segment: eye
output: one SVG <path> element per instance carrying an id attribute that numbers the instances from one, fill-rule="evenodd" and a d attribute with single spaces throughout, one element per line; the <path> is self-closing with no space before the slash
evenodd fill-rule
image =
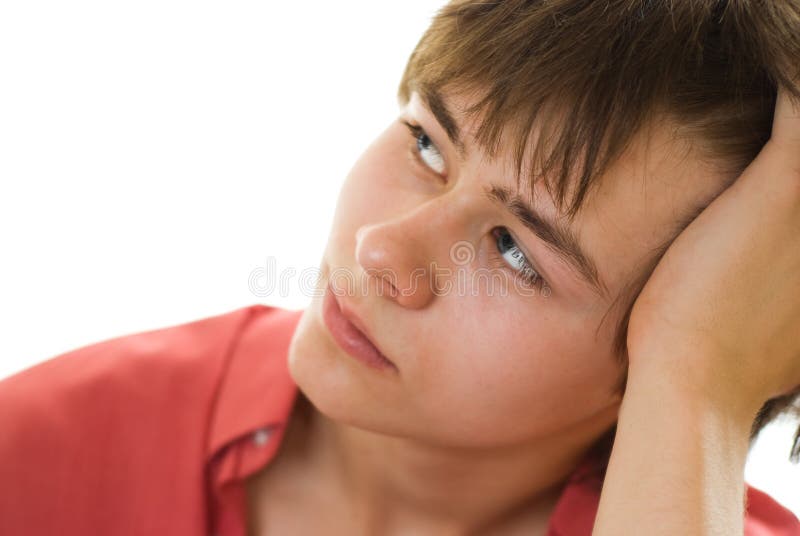
<path id="1" fill-rule="evenodd" d="M 499 258 L 503 265 L 511 268 L 515 275 L 520 277 L 523 283 L 531 287 L 542 286 L 542 295 L 549 295 L 550 289 L 547 283 L 533 264 L 527 259 L 511 234 L 505 227 L 497 227 L 492 229 L 491 233 L 495 240 L 497 254 L 494 258 Z"/>
<path id="2" fill-rule="evenodd" d="M 439 174 L 445 173 L 445 164 L 443 156 L 422 127 L 406 121 L 401 122 L 408 128 L 415 145 L 412 149 L 414 158 L 427 167 Z"/>

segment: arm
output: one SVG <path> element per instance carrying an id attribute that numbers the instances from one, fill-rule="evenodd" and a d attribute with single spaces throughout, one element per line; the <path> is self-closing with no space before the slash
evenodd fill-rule
<path id="1" fill-rule="evenodd" d="M 673 535 L 743 535 L 744 503 L 744 467 L 748 450 L 750 425 L 755 415 L 737 415 L 703 397 L 695 396 L 682 390 L 682 384 L 655 367 L 632 371 L 621 407 L 615 442 L 607 471 L 593 534 L 597 536 L 639 535 L 645 531 L 648 536 Z"/>
<path id="2" fill-rule="evenodd" d="M 800 383 L 800 212 L 800 90 L 795 89 L 794 103 L 786 90 L 779 90 L 771 139 L 738 179 L 709 205 L 669 246 L 634 303 L 628 326 L 627 343 L 629 362 L 627 390 L 621 405 L 616 438 L 605 479 L 594 532 L 596 536 L 633 534 L 662 535 L 741 535 L 743 531 L 744 465 L 748 449 L 750 428 L 759 408 L 769 399 L 791 393 Z"/>

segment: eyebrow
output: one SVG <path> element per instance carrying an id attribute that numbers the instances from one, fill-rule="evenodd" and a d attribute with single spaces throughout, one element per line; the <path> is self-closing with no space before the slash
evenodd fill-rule
<path id="1" fill-rule="evenodd" d="M 423 103 L 435 117 L 437 121 L 445 131 L 450 141 L 456 148 L 460 158 L 465 161 L 467 155 L 467 151 L 466 146 L 461 138 L 460 128 L 452 113 L 448 108 L 441 93 L 436 88 L 429 88 L 424 91 L 418 93 Z"/>
<path id="2" fill-rule="evenodd" d="M 521 196 L 507 187 L 494 184 L 484 191 L 489 200 L 504 207 L 528 229 L 547 244 L 594 292 L 603 297 L 608 297 L 608 288 L 599 276 L 596 262 L 584 251 L 572 229 L 561 224 L 552 221 L 540 214 Z M 430 88 L 418 93 L 423 103 L 430 111 L 445 131 L 451 142 L 456 148 L 462 160 L 466 158 L 467 150 L 463 141 L 458 123 L 448 108 L 441 93 L 434 88 Z"/>

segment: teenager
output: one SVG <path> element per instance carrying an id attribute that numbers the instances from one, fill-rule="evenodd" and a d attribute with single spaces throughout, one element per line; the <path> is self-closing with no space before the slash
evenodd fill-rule
<path id="1" fill-rule="evenodd" d="M 69 352 L 0 382 L 0 534 L 216 534 L 547 535 L 698 534 L 798 535 L 800 524 L 792 513 L 742 480 L 749 443 L 774 415 L 795 409 L 800 387 L 800 91 L 800 6 L 797 2 L 497 1 L 453 1 L 439 12 L 409 59 L 399 90 L 400 114 L 356 162 L 342 187 L 314 298 L 302 312 L 257 305 L 177 326 L 121 337 Z"/>

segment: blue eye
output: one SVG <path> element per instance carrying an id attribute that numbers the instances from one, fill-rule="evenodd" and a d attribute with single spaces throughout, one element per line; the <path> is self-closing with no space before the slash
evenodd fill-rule
<path id="1" fill-rule="evenodd" d="M 492 234 L 496 242 L 496 248 L 503 262 L 511 267 L 514 272 L 519 275 L 523 282 L 527 285 L 533 287 L 540 285 L 549 290 L 547 283 L 539 273 L 539 272 L 525 256 L 513 237 L 505 227 L 497 227 L 492 230 Z"/>
<path id="2" fill-rule="evenodd" d="M 505 266 L 509 266 L 516 276 L 520 276 L 522 283 L 532 288 L 541 287 L 543 295 L 549 295 L 550 291 L 547 283 L 536 268 L 525 256 L 513 237 L 505 227 L 497 227 L 492 230 L 492 234 L 495 239 L 496 252 L 500 255 L 494 255 L 493 259 L 500 262 Z M 410 149 L 415 160 L 439 174 L 444 174 L 444 158 L 422 127 L 404 120 L 400 120 L 408 129 L 415 146 Z"/>
<path id="3" fill-rule="evenodd" d="M 445 172 L 444 165 L 444 159 L 440 152 L 425 131 L 419 125 L 415 125 L 406 121 L 401 121 L 409 130 L 411 136 L 415 142 L 416 146 L 414 152 L 414 156 L 418 161 L 438 174 L 442 174 Z"/>

